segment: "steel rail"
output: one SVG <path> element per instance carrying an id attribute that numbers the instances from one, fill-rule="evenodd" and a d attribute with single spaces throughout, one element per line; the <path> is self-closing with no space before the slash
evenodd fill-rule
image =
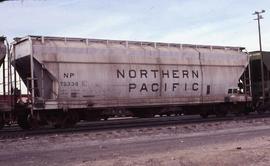
<path id="1" fill-rule="evenodd" d="M 232 116 L 232 115 L 225 117 L 211 117 L 204 119 L 197 116 L 183 116 L 152 118 L 135 118 L 115 120 L 101 121 L 81 123 L 71 128 L 61 128 L 57 129 L 50 127 L 46 127 L 38 129 L 30 130 L 22 130 L 17 126 L 13 126 L 9 128 L 4 129 L 0 131 L 0 139 L 18 138 L 23 137 L 28 137 L 42 135 L 63 134 L 72 133 L 87 132 L 100 131 L 104 131 L 120 129 L 137 128 L 149 127 L 172 126 L 170 125 L 192 124 L 209 123 L 213 122 L 236 121 L 240 121 L 254 119 L 261 119 L 270 117 L 270 113 L 265 114 L 253 114 L 245 116 Z"/>

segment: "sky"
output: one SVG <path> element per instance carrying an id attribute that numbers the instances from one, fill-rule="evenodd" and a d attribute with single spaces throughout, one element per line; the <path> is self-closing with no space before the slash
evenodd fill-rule
<path id="1" fill-rule="evenodd" d="M 270 0 L 163 0 L 37 0 L 33 1 L 29 0 L 13 0 L 0 3 L 0 16 L 1 20 L 0 29 L 0 35 L 7 36 L 10 42 L 15 37 L 20 37 L 30 35 L 34 35 L 76 37 L 106 39 L 128 40 L 162 42 L 189 44 L 236 46 L 246 47 L 247 51 L 259 50 L 257 22 L 253 19 L 257 17 L 251 14 L 255 11 L 261 11 L 263 8 L 266 12 L 262 14 L 264 18 L 261 21 L 262 44 L 263 50 L 270 51 Z"/>

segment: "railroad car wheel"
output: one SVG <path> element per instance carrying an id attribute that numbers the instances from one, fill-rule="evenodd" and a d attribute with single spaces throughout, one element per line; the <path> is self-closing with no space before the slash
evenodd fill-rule
<path id="1" fill-rule="evenodd" d="M 265 110 L 263 109 L 258 109 L 257 112 L 259 114 L 264 114 L 265 112 Z"/>
<path id="2" fill-rule="evenodd" d="M 267 110 L 266 106 L 262 106 L 261 104 L 261 106 L 257 108 L 258 115 L 259 114 L 264 114 Z"/>
<path id="3" fill-rule="evenodd" d="M 2 129 L 3 128 L 5 123 L 4 124 L 4 120 L 2 114 L 0 114 L 0 129 Z"/>
<path id="4" fill-rule="evenodd" d="M 266 112 L 266 108 L 261 102 L 257 102 L 259 103 L 256 103 L 256 110 L 258 114 L 264 114 Z"/>
<path id="5" fill-rule="evenodd" d="M 18 120 L 18 125 L 23 129 L 27 130 L 31 128 L 31 126 L 29 122 L 29 114 L 25 112 L 26 113 L 20 113 L 22 114 L 18 115 L 18 119 L 17 122 Z"/>
<path id="6" fill-rule="evenodd" d="M 76 120 L 75 120 L 71 117 L 66 117 L 63 122 L 62 125 L 63 128 L 70 128 L 75 126 L 77 122 Z"/>
<path id="7" fill-rule="evenodd" d="M 69 128 L 74 127 L 79 120 L 78 114 L 74 111 L 69 111 L 71 112 L 66 113 L 65 112 L 62 116 L 58 117 L 57 121 L 54 125 L 55 128 Z"/>

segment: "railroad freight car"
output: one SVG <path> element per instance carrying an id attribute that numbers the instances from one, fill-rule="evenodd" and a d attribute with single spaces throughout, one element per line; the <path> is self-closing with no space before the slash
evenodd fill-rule
<path id="1" fill-rule="evenodd" d="M 253 105 L 257 112 L 262 113 L 266 111 L 269 111 L 270 105 L 270 52 L 264 51 L 263 52 L 257 51 L 253 51 L 255 52 L 250 52 L 250 59 L 251 73 L 252 91 Z M 261 63 L 263 66 L 263 68 L 261 68 Z M 262 76 L 262 72 L 264 76 L 263 78 Z M 263 54 L 263 59 L 262 57 Z"/>
<path id="2" fill-rule="evenodd" d="M 93 120 L 123 114 L 141 117 L 151 116 L 165 112 L 171 112 L 183 114 L 200 114 L 205 117 L 210 114 L 224 115 L 230 110 L 243 110 L 247 103 L 252 99 L 243 85 L 247 81 L 241 81 L 240 79 L 249 63 L 249 55 L 242 50 L 245 48 L 237 47 L 212 46 L 147 42 L 112 40 L 34 36 L 28 36 L 21 38 L 16 38 L 13 47 L 12 57 L 14 66 L 27 87 L 29 97 L 22 114 L 18 117 L 20 126 L 25 128 L 29 127 L 28 120 L 30 114 L 33 119 L 56 125 L 63 124 L 72 124 L 82 119 L 87 120 Z"/>
<path id="3" fill-rule="evenodd" d="M 5 39 L 4 37 L 0 37 L 0 67 L 1 67 L 4 61 L 4 60 L 6 53 L 6 48 L 4 43 Z M 4 108 L 3 104 L 4 106 L 3 100 L 0 99 L 0 129 L 4 126 L 4 122 L 3 111 L 3 106 Z"/>
<path id="4" fill-rule="evenodd" d="M 1 66 L 3 62 L 6 54 L 6 47 L 4 41 L 5 43 L 5 37 L 1 37 L 0 35 L 0 64 Z"/>
<path id="5" fill-rule="evenodd" d="M 11 84 L 9 84 L 10 82 L 11 77 L 8 76 L 11 76 L 7 73 L 11 73 L 10 66 L 11 65 L 5 64 L 5 58 L 8 52 L 9 52 L 8 49 L 6 38 L 0 36 L 0 66 L 1 70 L 0 77 L 1 75 L 0 82 L 0 130 L 5 124 L 9 124 L 12 119 L 12 111 L 13 97 L 14 96 L 10 95 Z"/>

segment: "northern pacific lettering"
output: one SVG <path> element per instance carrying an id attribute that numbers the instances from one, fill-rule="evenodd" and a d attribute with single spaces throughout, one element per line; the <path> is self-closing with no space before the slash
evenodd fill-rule
<path id="1" fill-rule="evenodd" d="M 144 92 L 149 92 L 172 91 L 174 92 L 179 90 L 180 87 L 182 91 L 198 91 L 200 87 L 198 82 L 199 80 L 199 71 L 197 70 L 189 70 L 185 69 L 181 70 L 176 69 L 170 70 L 169 69 L 165 70 L 156 70 L 152 69 L 148 70 L 144 69 L 137 70 L 133 69 L 126 70 L 122 69 L 117 69 L 116 74 L 116 78 L 124 80 L 128 79 L 128 91 L 131 92 L 135 92 L 135 91 L 143 93 Z M 138 81 L 139 78 L 142 81 Z"/>

